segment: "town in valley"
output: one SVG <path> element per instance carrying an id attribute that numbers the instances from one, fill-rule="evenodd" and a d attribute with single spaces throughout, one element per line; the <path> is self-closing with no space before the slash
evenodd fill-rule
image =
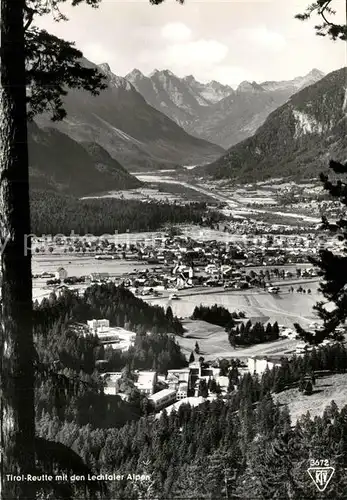
<path id="1" fill-rule="evenodd" d="M 342 500 L 347 497 L 347 89 L 345 8 L 339 0 L 321 0 L 306 6 L 292 0 L 269 0 L 265 2 L 234 2 L 147 0 L 132 2 L 98 0 L 1 0 L 2 25 L 1 166 L 2 241 L 1 245 L 2 361 L 2 415 L 1 450 L 0 499 L 18 498 L 88 500 Z"/>

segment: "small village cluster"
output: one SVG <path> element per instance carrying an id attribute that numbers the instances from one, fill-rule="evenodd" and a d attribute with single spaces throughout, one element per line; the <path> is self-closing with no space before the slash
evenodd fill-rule
<path id="1" fill-rule="evenodd" d="M 60 266 L 55 273 L 45 272 L 33 276 L 34 280 L 45 280 L 45 285 L 58 292 L 68 288 L 77 290 L 91 284 L 112 281 L 130 288 L 138 295 L 158 295 L 164 290 L 203 286 L 222 287 L 241 290 L 253 287 L 270 287 L 273 281 L 278 282 L 294 278 L 314 278 L 318 272 L 312 267 L 300 270 L 294 268 L 307 262 L 309 256 L 315 256 L 321 248 L 328 248 L 337 253 L 340 243 L 333 239 L 328 239 L 323 233 L 319 238 L 309 233 L 304 236 L 268 235 L 239 238 L 231 242 L 215 241 L 199 241 L 185 236 L 161 237 L 155 238 L 151 245 L 138 243 L 124 244 L 120 250 L 101 239 L 95 257 L 97 263 L 109 259 L 108 271 L 97 271 L 81 276 L 67 276 L 67 270 Z M 119 272 L 118 259 L 136 263 L 141 263 L 141 267 L 129 272 Z M 275 268 L 284 265 L 288 266 L 287 270 Z M 115 258 L 114 273 L 112 270 Z"/>
<path id="2" fill-rule="evenodd" d="M 133 375 L 135 379 L 134 385 L 139 392 L 147 398 L 156 414 L 165 408 L 167 412 L 178 409 L 180 405 L 188 403 L 193 406 L 199 405 L 202 400 L 213 399 L 218 396 L 224 398 L 230 388 L 230 372 L 235 361 L 230 359 L 226 360 L 217 359 L 212 362 L 207 362 L 201 357 L 190 360 L 187 367 L 167 370 L 165 375 L 160 374 L 153 370 L 136 370 Z M 119 327 L 110 327 L 109 320 L 105 319 L 94 319 L 87 322 L 87 327 L 83 331 L 84 335 L 95 334 L 104 346 L 110 346 L 121 351 L 127 351 L 134 343 L 136 335 Z M 237 361 L 236 379 L 246 373 L 261 375 L 266 371 L 281 365 L 281 357 L 271 356 L 270 360 L 266 356 L 249 356 Z M 98 364 L 105 382 L 104 394 L 119 396 L 123 399 L 128 400 L 130 395 L 123 391 L 119 382 L 123 376 L 123 372 L 107 372 L 107 362 L 101 361 Z M 295 351 L 296 355 L 303 355 L 313 348 L 299 341 Z M 280 338 L 297 338 L 296 334 L 292 329 L 281 327 Z M 319 328 L 319 324 L 312 324 L 311 328 Z M 326 340 L 322 345 L 326 345 L 334 341 Z M 227 369 L 222 365 L 226 362 Z M 236 382 L 233 389 L 237 389 Z"/>

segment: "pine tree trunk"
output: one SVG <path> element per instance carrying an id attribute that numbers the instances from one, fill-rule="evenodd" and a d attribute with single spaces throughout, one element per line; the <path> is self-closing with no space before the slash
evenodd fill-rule
<path id="1" fill-rule="evenodd" d="M 0 222 L 2 276 L 2 306 L 0 355 L 1 369 L 1 446 L 2 450 L 1 473 L 1 499 L 28 499 L 35 498 L 32 483 L 25 481 L 8 481 L 7 474 L 33 474 L 35 465 L 34 454 L 34 393 L 32 308 L 31 252 L 26 253 L 24 246 L 25 236 L 30 234 L 28 167 L 26 109 L 24 33 L 23 22 L 24 0 L 1 0 L 1 74 L 0 97 Z"/>

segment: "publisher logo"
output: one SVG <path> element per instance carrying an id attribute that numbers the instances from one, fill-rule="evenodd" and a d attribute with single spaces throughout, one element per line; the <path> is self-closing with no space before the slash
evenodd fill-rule
<path id="1" fill-rule="evenodd" d="M 328 467 L 320 466 L 310 467 L 307 471 L 312 480 L 319 491 L 322 492 L 326 489 L 334 474 L 335 470 L 333 467 L 327 466 Z"/>

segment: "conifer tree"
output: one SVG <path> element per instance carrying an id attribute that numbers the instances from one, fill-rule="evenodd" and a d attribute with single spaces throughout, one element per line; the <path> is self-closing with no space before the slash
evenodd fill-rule
<path id="1" fill-rule="evenodd" d="M 301 337 L 309 343 L 319 345 L 325 338 L 332 337 L 338 340 L 342 337 L 336 329 L 340 324 L 344 324 L 347 318 L 347 247 L 346 243 L 341 253 L 335 253 L 326 249 L 321 250 L 318 258 L 311 258 L 310 261 L 315 265 L 320 268 L 320 274 L 323 280 L 320 286 L 320 290 L 327 302 L 319 301 L 314 307 L 319 317 L 323 320 L 324 328 L 317 330 L 313 333 L 305 331 L 299 324 L 295 324 L 295 328 Z M 336 182 L 332 182 L 327 175 L 321 174 L 321 179 L 323 183 L 324 189 L 328 191 L 332 197 L 340 201 L 343 206 L 347 206 L 347 184 L 346 180 L 347 170 L 347 162 L 344 164 L 331 160 L 329 166 L 338 178 Z M 341 241 L 347 243 L 347 218 L 343 217 L 335 223 L 330 223 L 324 216 L 322 227 L 334 235 Z M 326 308 L 326 302 L 334 303 L 334 309 Z"/>
<path id="2" fill-rule="evenodd" d="M 320 289 L 327 302 L 333 303 L 335 307 L 331 310 L 327 310 L 323 301 L 317 302 L 315 309 L 324 323 L 324 328 L 313 333 L 305 331 L 298 323 L 294 325 L 301 338 L 312 344 L 319 344 L 328 337 L 341 338 L 335 327 L 346 322 L 347 315 L 347 246 L 344 245 L 343 251 L 335 254 L 327 250 L 322 250 L 318 259 L 311 259 L 312 263 L 320 268 L 323 279 Z M 336 0 L 317 0 L 306 8 L 305 12 L 295 16 L 298 20 L 305 21 L 316 15 L 320 16 L 321 24 L 315 26 L 316 34 L 320 36 L 327 36 L 334 41 L 338 40 L 347 41 L 347 23 L 341 24 L 334 22 L 336 12 L 333 7 L 339 4 Z M 347 205 L 347 185 L 346 181 L 347 169 L 347 162 L 341 162 L 331 159 L 329 165 L 334 174 L 335 182 L 331 181 L 327 175 L 321 173 L 320 177 L 324 188 L 333 198 L 340 201 L 344 212 Z M 332 224 L 323 216 L 322 227 L 336 236 L 340 241 L 347 242 L 347 218 L 343 215 L 336 223 Z"/>
<path id="3" fill-rule="evenodd" d="M 207 398 L 208 394 L 208 389 L 207 384 L 205 380 L 206 379 L 201 379 L 199 383 L 198 396 L 200 396 L 204 398 Z"/>
<path id="4" fill-rule="evenodd" d="M 297 14 L 295 17 L 300 20 L 305 21 L 312 18 L 315 15 L 319 16 L 321 24 L 315 25 L 316 34 L 320 36 L 327 36 L 333 40 L 338 40 L 347 41 L 347 24 L 340 24 L 333 22 L 335 13 L 334 6 L 338 6 L 338 0 L 316 0 L 307 7 L 305 13 Z"/>
<path id="5" fill-rule="evenodd" d="M 171 306 L 168 306 L 166 312 L 166 317 L 168 321 L 172 322 L 174 317 L 173 314 Z"/>
<path id="6" fill-rule="evenodd" d="M 95 94 L 104 88 L 103 77 L 97 70 L 86 68 L 79 62 L 83 54 L 73 47 L 72 43 L 64 41 L 33 25 L 34 18 L 51 13 L 56 21 L 67 20 L 58 7 L 67 0 L 1 0 L 0 26 L 1 30 L 0 140 L 0 213 L 2 292 L 0 355 L 1 395 L 1 437 L 2 471 L 0 481 L 0 494 L 2 499 L 35 498 L 36 484 L 30 481 L 5 481 L 5 474 L 35 473 L 40 460 L 44 463 L 63 462 L 70 458 L 72 464 L 83 468 L 71 451 L 59 444 L 53 444 L 35 437 L 34 386 L 34 365 L 36 357 L 33 340 L 32 323 L 32 293 L 30 233 L 29 180 L 29 163 L 27 141 L 27 119 L 49 109 L 54 120 L 62 119 L 65 115 L 62 98 L 67 92 L 66 88 L 81 88 Z M 72 7 L 84 3 L 96 8 L 101 0 L 71 0 Z M 28 248 L 23 248 L 26 240 Z M 152 0 L 156 4 L 162 1 Z M 54 483 L 53 488 L 60 489 Z"/>

